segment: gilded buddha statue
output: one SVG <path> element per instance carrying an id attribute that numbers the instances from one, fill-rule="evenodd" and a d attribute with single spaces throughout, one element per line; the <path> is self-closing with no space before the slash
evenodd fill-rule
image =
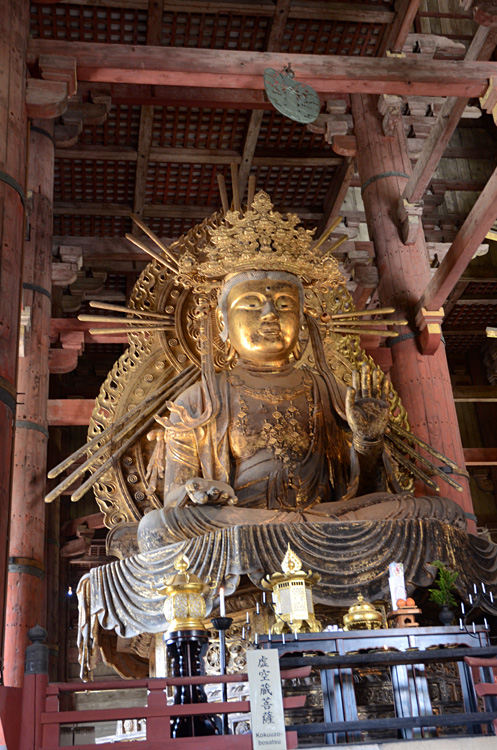
<path id="1" fill-rule="evenodd" d="M 346 422 L 337 412 L 328 383 L 333 376 L 326 377 L 307 367 L 295 367 L 299 359 L 299 335 L 303 325 L 304 287 L 297 277 L 289 272 L 260 269 L 227 274 L 220 293 L 216 313 L 222 339 L 226 342 L 233 368 L 214 376 L 211 389 L 203 381 L 192 386 L 170 405 L 170 416 L 158 419 L 163 428 L 148 435 L 159 443 L 149 465 L 149 475 L 154 481 L 157 473 L 164 474 L 164 506 L 145 515 L 138 528 L 138 542 L 142 552 L 220 528 L 241 523 L 274 523 L 309 522 L 336 516 L 335 502 L 386 490 L 390 466 L 384 450 L 384 434 L 389 420 L 388 379 L 364 363 L 360 377 L 356 370 L 346 398 Z M 314 351 L 315 360 L 322 355 Z"/>
<path id="2" fill-rule="evenodd" d="M 130 332 L 130 348 L 110 373 L 96 402 L 88 443 L 96 497 L 109 529 L 107 549 L 122 559 L 91 571 L 80 583 L 80 651 L 83 664 L 90 667 L 99 629 L 125 637 L 164 631 L 163 597 L 156 590 L 181 552 L 189 558 L 193 572 L 213 585 L 207 604 L 212 609 L 221 583 L 229 596 L 235 593 L 242 574 L 259 586 L 262 578 L 277 569 L 289 543 L 306 567 L 322 575 L 314 591 L 316 600 L 328 605 L 349 606 L 361 592 L 371 601 L 388 596 L 388 563 L 403 561 L 409 588 L 432 583 L 436 571 L 426 564 L 439 559 L 460 569 L 459 585 L 466 586 L 470 569 L 483 581 L 493 583 L 496 558 L 494 545 L 467 534 L 464 514 L 456 502 L 436 496 L 413 496 L 413 476 L 436 490 L 433 476 L 458 484 L 426 457 L 426 450 L 457 473 L 454 463 L 410 434 L 406 413 L 389 381 L 359 347 L 359 320 L 335 259 L 328 253 L 317 254 L 312 233 L 298 225 L 298 217 L 276 213 L 266 193 L 259 193 L 246 213 L 229 212 L 224 220 L 208 221 L 170 248 L 144 271 L 127 309 L 148 322 L 148 331 Z M 421 469 L 414 464 L 416 445 L 424 450 Z"/>
<path id="3" fill-rule="evenodd" d="M 145 514 L 137 530 L 140 551 L 148 551 L 223 528 L 243 524 L 317 523 L 345 516 L 356 520 L 404 515 L 415 517 L 449 515 L 451 523 L 464 524 L 459 507 L 447 500 L 441 509 L 429 501 L 411 502 L 399 486 L 385 440 L 390 413 L 388 380 L 379 369 L 363 361 L 360 372 L 353 369 L 344 400 L 326 359 L 319 322 L 307 309 L 305 287 L 326 287 L 338 282 L 338 270 L 335 259 L 317 259 L 312 252 L 312 233 L 286 222 L 274 211 L 267 217 L 269 198 L 259 193 L 254 210 L 211 233 L 214 249 L 206 261 L 197 265 L 193 281 L 199 294 L 214 291 L 215 303 L 211 303 L 219 335 L 226 348 L 226 368 L 215 374 L 212 359 L 212 333 L 204 333 L 208 343 L 203 359 L 201 379 L 168 405 L 169 415 L 156 418 L 163 428 L 151 431 L 148 438 L 156 443 L 147 471 L 148 491 L 155 490 L 159 476 L 163 481 L 163 507 Z M 310 357 L 307 364 L 300 363 L 304 331 L 309 341 Z M 190 258 L 185 258 L 182 267 L 194 266 Z"/>

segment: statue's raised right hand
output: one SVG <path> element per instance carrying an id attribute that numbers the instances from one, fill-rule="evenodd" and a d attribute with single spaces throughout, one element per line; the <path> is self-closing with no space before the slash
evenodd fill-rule
<path id="1" fill-rule="evenodd" d="M 198 504 L 235 505 L 238 501 L 231 486 L 221 481 L 209 480 L 199 477 L 193 477 L 186 482 L 184 486 L 188 497 L 192 503 Z"/>

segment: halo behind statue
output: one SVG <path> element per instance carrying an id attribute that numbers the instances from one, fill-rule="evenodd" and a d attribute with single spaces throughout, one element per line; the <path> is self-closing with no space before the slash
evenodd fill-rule
<path id="1" fill-rule="evenodd" d="M 311 231 L 298 226 L 298 216 L 276 213 L 268 196 L 260 191 L 247 211 L 215 213 L 166 248 L 140 220 L 136 220 L 161 250 L 160 254 L 130 235 L 129 239 L 153 256 L 134 286 L 124 318 L 111 318 L 122 328 L 108 331 L 128 330 L 129 347 L 117 361 L 101 387 L 89 425 L 86 466 L 93 474 L 71 497 L 77 501 L 92 485 L 107 527 L 136 522 L 148 511 L 162 506 L 162 477 L 146 475 L 154 448 L 146 436 L 155 426 L 154 415 L 167 413 L 166 401 L 171 400 L 200 378 L 201 348 L 206 345 L 203 324 L 206 315 L 210 318 L 211 342 L 214 365 L 219 370 L 229 366 L 216 321 L 215 310 L 219 288 L 226 273 L 252 268 L 285 270 L 298 275 L 305 287 L 305 310 L 318 324 L 326 359 L 336 381 L 337 409 L 344 417 L 344 393 L 352 378 L 351 373 L 365 363 L 375 369 L 375 364 L 360 346 L 360 332 L 396 337 L 397 332 L 387 329 L 385 324 L 401 324 L 406 321 L 388 320 L 371 320 L 369 316 L 394 310 L 356 311 L 351 297 L 332 251 L 343 238 L 321 253 Z M 416 452 L 415 446 L 420 445 L 456 470 L 456 465 L 410 434 L 407 415 L 394 388 L 389 393 L 390 423 L 387 441 L 396 484 L 395 491 L 409 491 L 416 476 L 437 491 L 439 489 L 427 474 L 435 474 L 458 487 L 456 482 Z M 303 353 L 297 366 L 316 367 L 306 327 L 302 332 Z M 412 459 L 422 460 L 427 473 L 415 466 Z M 116 306 L 94 303 L 95 307 L 118 310 Z M 50 473 L 56 475 L 62 464 Z"/>

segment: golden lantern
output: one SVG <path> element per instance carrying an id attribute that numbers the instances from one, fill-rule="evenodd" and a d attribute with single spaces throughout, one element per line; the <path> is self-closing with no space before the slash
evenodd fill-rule
<path id="1" fill-rule="evenodd" d="M 169 624 L 167 633 L 182 631 L 206 631 L 202 621 L 206 614 L 206 604 L 204 596 L 209 590 L 209 585 L 201 581 L 195 574 L 187 572 L 190 564 L 189 558 L 182 554 L 175 559 L 174 567 L 177 572 L 169 578 L 164 581 L 165 587 L 157 591 L 161 594 L 167 596 L 164 605 L 164 615 Z"/>
<path id="2" fill-rule="evenodd" d="M 357 598 L 357 602 L 349 608 L 348 613 L 343 617 L 344 631 L 366 629 L 370 630 L 382 628 L 383 620 L 381 613 L 376 610 L 373 605 L 365 601 L 363 596 L 360 593 Z"/>
<path id="3" fill-rule="evenodd" d="M 271 629 L 272 633 L 279 634 L 290 631 L 295 633 L 306 632 L 321 632 L 321 623 L 315 619 L 312 592 L 312 586 L 321 580 L 321 576 L 317 573 L 302 571 L 302 562 L 289 545 L 281 565 L 283 573 L 275 573 L 270 577 L 266 576 L 267 580 L 262 581 L 263 588 L 272 591 L 272 598 L 277 618 Z"/>

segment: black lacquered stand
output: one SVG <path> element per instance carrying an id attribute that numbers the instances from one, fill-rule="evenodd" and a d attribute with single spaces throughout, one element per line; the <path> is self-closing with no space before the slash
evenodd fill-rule
<path id="1" fill-rule="evenodd" d="M 213 626 L 219 633 L 220 665 L 220 673 L 223 677 L 226 673 L 226 642 L 225 633 L 230 627 L 234 619 L 227 617 L 217 617 L 211 619 Z M 229 734 L 228 715 L 224 713 L 222 722 L 223 730 L 223 734 Z M 227 702 L 227 687 L 226 683 L 221 683 L 221 692 L 222 702 Z"/>
<path id="2" fill-rule="evenodd" d="M 168 656 L 171 657 L 173 677 L 189 677 L 201 675 L 200 654 L 203 646 L 208 640 L 208 632 L 204 630 L 182 630 L 166 633 L 165 640 Z M 176 717 L 171 720 L 171 734 L 173 738 L 203 736 L 210 736 L 218 733 L 214 717 L 206 715 L 184 716 Z M 182 685 L 175 688 L 174 705 L 181 705 L 206 703 L 207 699 L 203 686 L 199 685 Z"/>

